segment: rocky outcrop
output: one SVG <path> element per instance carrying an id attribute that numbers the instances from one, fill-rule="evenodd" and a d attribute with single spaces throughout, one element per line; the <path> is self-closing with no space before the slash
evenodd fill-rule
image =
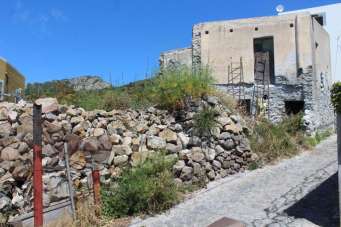
<path id="1" fill-rule="evenodd" d="M 43 161 L 44 175 L 43 179 L 44 187 L 44 207 L 68 196 L 64 157 L 64 143 L 68 143 L 71 168 L 71 174 L 77 193 L 90 186 L 88 179 L 91 174 L 92 158 L 101 174 L 101 182 L 107 183 L 113 180 L 120 174 L 122 167 L 134 166 L 155 151 L 164 150 L 169 158 L 176 158 L 177 161 L 173 167 L 174 176 L 177 183 L 191 184 L 201 181 L 212 181 L 240 171 L 244 171 L 249 162 L 255 157 L 250 150 L 249 142 L 245 135 L 247 128 L 240 117 L 232 114 L 228 109 L 221 105 L 215 97 L 209 97 L 204 99 L 191 102 L 188 110 L 171 113 L 151 107 L 145 110 L 115 110 L 108 112 L 101 110 L 89 111 L 71 106 L 58 105 L 55 99 L 42 99 L 37 101 L 43 105 Z M 4 213 L 11 211 L 15 213 L 23 213 L 32 209 L 32 104 L 21 101 L 17 104 L 7 103 L 0 103 L 0 187 L 0 211 Z M 209 137 L 199 137 L 195 135 L 193 116 L 205 106 L 209 106 L 217 110 L 217 124 Z"/>
<path id="2" fill-rule="evenodd" d="M 78 91 L 79 90 L 98 90 L 110 87 L 111 85 L 103 80 L 100 76 L 92 76 L 88 75 L 90 76 L 86 76 L 72 77 L 74 78 L 63 80 L 66 81 L 72 86 L 74 90 Z"/>

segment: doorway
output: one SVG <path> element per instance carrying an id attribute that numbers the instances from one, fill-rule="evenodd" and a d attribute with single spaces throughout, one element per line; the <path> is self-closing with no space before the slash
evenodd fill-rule
<path id="1" fill-rule="evenodd" d="M 272 36 L 270 37 L 266 37 L 256 38 L 253 40 L 254 50 L 255 65 L 254 66 L 255 78 L 255 82 L 259 84 L 274 84 L 275 82 L 275 78 L 274 57 L 274 40 Z"/>

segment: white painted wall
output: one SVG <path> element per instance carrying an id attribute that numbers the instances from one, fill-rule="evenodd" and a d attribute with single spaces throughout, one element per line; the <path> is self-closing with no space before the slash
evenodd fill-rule
<path id="1" fill-rule="evenodd" d="M 341 81 L 341 3 L 336 3 L 338 4 L 334 4 L 317 7 L 292 11 L 287 11 L 280 14 L 286 14 L 293 13 L 302 12 L 306 11 L 312 14 L 325 14 L 325 19 L 324 17 L 325 23 L 324 27 L 330 35 L 330 42 L 332 70 L 332 75 L 333 81 Z"/>

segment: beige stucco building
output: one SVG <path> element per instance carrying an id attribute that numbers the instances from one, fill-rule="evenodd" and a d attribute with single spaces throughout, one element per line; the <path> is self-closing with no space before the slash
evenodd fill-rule
<path id="1" fill-rule="evenodd" d="M 207 22 L 194 25 L 192 33 L 192 47 L 173 50 L 162 53 L 160 57 L 161 68 L 177 65 L 185 65 L 194 69 L 206 66 L 211 70 L 216 84 L 219 88 L 235 95 L 242 103 L 247 104 L 248 111 L 252 113 L 257 112 L 257 106 L 260 101 L 266 103 L 267 116 L 274 122 L 281 120 L 285 115 L 301 111 L 305 112 L 305 121 L 308 128 L 314 130 L 323 126 L 330 126 L 333 121 L 333 114 L 330 106 L 329 91 L 332 81 L 330 57 L 329 35 L 314 17 L 308 13 L 300 13 L 284 15 L 224 21 Z"/>
<path id="2" fill-rule="evenodd" d="M 4 59 L 0 58 L 0 101 L 10 101 L 14 102 L 16 97 L 17 96 L 23 92 L 25 87 L 25 78 L 23 75 Z"/>

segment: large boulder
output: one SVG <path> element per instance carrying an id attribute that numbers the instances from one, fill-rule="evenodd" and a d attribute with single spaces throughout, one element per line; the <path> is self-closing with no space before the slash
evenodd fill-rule
<path id="1" fill-rule="evenodd" d="M 42 113 L 47 113 L 54 112 L 58 111 L 58 102 L 56 98 L 41 98 L 36 100 L 36 104 L 41 105 L 42 105 Z"/>
<path id="2" fill-rule="evenodd" d="M 5 161 L 13 161 L 19 159 L 20 155 L 19 151 L 16 149 L 9 147 L 4 148 L 1 152 L 1 159 Z"/>

